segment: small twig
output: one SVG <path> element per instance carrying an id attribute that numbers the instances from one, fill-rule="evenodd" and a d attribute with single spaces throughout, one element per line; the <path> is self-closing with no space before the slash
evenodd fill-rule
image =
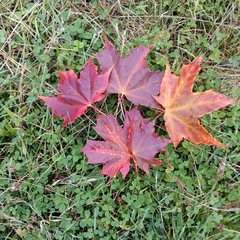
<path id="1" fill-rule="evenodd" d="M 218 182 L 224 171 L 224 169 L 226 158 L 223 158 L 219 165 L 217 174 L 216 179 L 216 184 Z"/>
<path id="2" fill-rule="evenodd" d="M 186 190 L 183 185 L 177 177 L 175 177 L 174 180 L 177 184 L 179 188 L 183 191 L 184 194 L 189 196 L 190 195 Z"/>

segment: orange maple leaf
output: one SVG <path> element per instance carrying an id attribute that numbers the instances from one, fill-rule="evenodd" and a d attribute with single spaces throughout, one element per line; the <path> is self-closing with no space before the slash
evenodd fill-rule
<path id="1" fill-rule="evenodd" d="M 207 145 L 226 146 L 217 140 L 209 133 L 206 130 L 199 122 L 198 118 L 212 111 L 236 102 L 234 99 L 228 99 L 225 95 L 217 93 L 211 90 L 199 93 L 193 93 L 192 91 L 195 77 L 200 72 L 200 65 L 203 55 L 201 55 L 194 61 L 187 65 L 182 66 L 180 77 L 172 74 L 168 65 L 160 87 L 160 96 L 153 96 L 157 102 L 165 108 L 164 114 L 164 118 L 167 131 L 174 144 L 175 149 L 183 138 L 190 140 L 196 144 L 202 143 Z"/>

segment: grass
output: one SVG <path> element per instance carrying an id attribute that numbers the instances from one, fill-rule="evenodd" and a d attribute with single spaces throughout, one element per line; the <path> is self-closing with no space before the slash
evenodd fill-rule
<path id="1" fill-rule="evenodd" d="M 148 65 L 152 70 L 164 71 L 166 59 L 177 74 L 182 64 L 190 61 L 205 52 L 201 75 L 196 80 L 195 91 L 202 91 L 212 89 L 233 98 L 240 97 L 239 78 L 240 73 L 239 64 L 239 1 L 176 1 L 144 1 L 52 1 L 2 0 L 0 4 L 0 108 L 0 239 L 236 239 L 240 239 L 240 172 L 239 168 L 240 150 L 240 108 L 238 104 L 214 112 L 201 118 L 201 122 L 215 137 L 229 147 L 225 149 L 205 146 L 196 146 L 190 142 L 184 140 L 175 151 L 171 145 L 160 156 L 167 167 L 150 168 L 151 178 L 140 172 L 138 176 L 132 170 L 124 181 L 119 175 L 111 180 L 99 174 L 102 166 L 86 165 L 86 159 L 79 149 L 85 144 L 86 138 L 96 138 L 96 134 L 92 129 L 97 114 L 91 109 L 86 115 L 70 125 L 60 134 L 62 119 L 53 118 L 51 111 L 36 96 L 57 94 L 57 69 L 64 70 L 71 68 L 77 73 L 89 58 L 103 47 L 103 33 L 109 38 L 122 54 L 126 54 L 134 47 L 140 44 L 146 45 L 154 43 L 147 59 Z M 100 108 L 107 113 L 114 111 L 116 99 L 112 97 L 100 104 Z"/>

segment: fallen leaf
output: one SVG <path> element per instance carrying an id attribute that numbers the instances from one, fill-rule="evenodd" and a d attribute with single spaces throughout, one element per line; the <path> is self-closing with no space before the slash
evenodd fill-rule
<path id="1" fill-rule="evenodd" d="M 64 122 L 62 128 L 71 123 L 77 118 L 81 116 L 85 112 L 88 107 L 92 106 L 93 103 L 100 101 L 105 97 L 104 93 L 107 87 L 108 83 L 108 79 L 111 68 L 103 74 L 98 74 L 97 69 L 97 65 L 96 67 L 90 59 L 83 68 L 80 74 L 80 78 L 77 77 L 73 70 L 65 71 L 59 71 L 59 76 L 60 78 L 58 86 L 58 89 L 62 95 L 50 97 L 39 96 L 39 98 L 46 102 L 47 104 L 52 110 L 55 116 L 62 117 L 64 118 Z"/>
<path id="2" fill-rule="evenodd" d="M 167 65 L 165 74 L 162 81 L 160 89 L 160 96 L 154 96 L 155 100 L 165 108 L 164 114 L 164 118 L 167 131 L 174 144 L 175 149 L 183 138 L 190 140 L 196 144 L 202 143 L 208 145 L 225 146 L 217 140 L 209 133 L 206 130 L 199 122 L 198 118 L 212 111 L 236 102 L 234 99 L 228 99 L 225 95 L 217 93 L 212 90 L 210 90 L 200 93 L 193 93 L 192 91 L 195 77 L 200 72 L 200 63 L 203 57 L 203 55 L 187 65 L 183 65 L 180 77 L 178 77 L 171 73 L 169 66 Z"/>
<path id="3" fill-rule="evenodd" d="M 104 164 L 101 174 L 105 174 L 112 178 L 120 171 L 124 179 L 130 169 L 131 160 L 135 168 L 139 167 L 149 175 L 149 171 L 148 166 L 150 165 L 154 166 L 161 165 L 162 161 L 155 158 L 156 153 L 163 151 L 168 144 L 172 142 L 171 140 L 158 137 L 154 132 L 154 121 L 149 122 L 149 119 L 143 119 L 137 107 L 125 113 L 124 127 L 119 126 L 118 122 L 113 115 L 103 116 L 105 115 L 100 115 L 97 120 L 97 124 L 94 129 L 105 141 L 99 141 L 87 140 L 86 145 L 81 149 L 88 158 L 88 164 L 93 164 L 100 163 Z"/>
<path id="4" fill-rule="evenodd" d="M 107 72 L 111 67 L 112 69 L 109 80 L 109 84 L 107 90 L 110 93 L 116 93 L 122 96 L 126 96 L 126 98 L 135 104 L 140 104 L 148 107 L 151 106 L 157 107 L 157 104 L 152 97 L 152 95 L 157 95 L 159 92 L 159 88 L 163 77 L 163 73 L 159 72 L 151 72 L 147 66 L 145 58 L 149 51 L 151 46 L 145 47 L 141 45 L 133 49 L 127 56 L 123 57 L 122 58 L 116 49 L 109 40 L 105 37 L 105 44 L 103 50 L 96 54 L 96 57 L 100 65 L 101 72 L 103 73 Z"/>

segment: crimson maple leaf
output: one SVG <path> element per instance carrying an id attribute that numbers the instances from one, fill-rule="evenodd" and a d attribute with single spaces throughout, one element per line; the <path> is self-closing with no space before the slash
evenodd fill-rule
<path id="1" fill-rule="evenodd" d="M 52 110 L 55 116 L 63 117 L 64 119 L 63 128 L 68 124 L 72 123 L 76 118 L 81 116 L 86 110 L 90 106 L 94 103 L 102 100 L 106 96 L 102 93 L 106 90 L 108 83 L 108 79 L 111 68 L 103 74 L 98 74 L 97 69 L 97 65 L 96 67 L 90 59 L 83 68 L 80 74 L 80 78 L 77 77 L 73 70 L 65 71 L 59 71 L 59 76 L 60 78 L 58 86 L 58 90 L 60 91 L 61 95 L 52 97 L 39 96 L 39 98 L 46 102 L 47 104 Z"/>
<path id="2" fill-rule="evenodd" d="M 159 88 L 163 77 L 163 73 L 159 72 L 151 72 L 146 64 L 145 58 L 149 51 L 151 46 L 145 47 L 141 45 L 133 49 L 127 56 L 123 57 L 122 58 L 116 49 L 109 40 L 105 37 L 105 44 L 103 50 L 96 54 L 96 57 L 100 65 L 101 72 L 103 73 L 108 71 L 112 67 L 112 71 L 110 75 L 109 84 L 106 90 L 110 93 L 114 93 L 121 94 L 121 96 L 126 96 L 127 99 L 131 101 L 135 104 L 139 104 L 147 106 L 147 107 L 152 106 L 157 107 L 157 104 L 152 97 L 152 95 L 157 95 L 159 92 Z"/>
<path id="3" fill-rule="evenodd" d="M 174 144 L 175 149 L 183 138 L 191 140 L 196 144 L 204 143 L 204 144 L 208 145 L 225 146 L 213 137 L 211 134 L 206 131 L 204 127 L 200 125 L 198 118 L 212 111 L 236 102 L 234 99 L 228 99 L 225 95 L 217 93 L 211 90 L 199 93 L 194 93 L 192 92 L 194 80 L 200 69 L 200 65 L 203 55 L 187 65 L 183 65 L 180 77 L 178 77 L 171 73 L 169 66 L 167 65 L 160 89 L 160 95 L 153 98 L 165 108 L 164 114 L 164 118 L 167 131 Z"/>
<path id="4" fill-rule="evenodd" d="M 167 145 L 172 142 L 171 140 L 157 137 L 157 136 L 154 132 L 154 121 L 149 122 L 149 119 L 143 119 L 137 107 L 125 113 L 124 127 L 119 126 L 118 122 L 113 115 L 104 116 L 100 115 L 97 120 L 97 125 L 94 127 L 95 131 L 106 141 L 99 141 L 87 140 L 86 145 L 81 149 L 88 158 L 88 164 L 93 164 L 100 163 L 105 164 L 100 174 L 105 174 L 112 178 L 120 171 L 124 179 L 130 169 L 130 161 L 134 162 L 133 163 L 136 170 L 137 166 L 147 173 L 149 175 L 148 165 L 152 165 L 155 166 L 163 164 L 161 160 L 154 158 L 157 153 L 164 150 Z"/>

